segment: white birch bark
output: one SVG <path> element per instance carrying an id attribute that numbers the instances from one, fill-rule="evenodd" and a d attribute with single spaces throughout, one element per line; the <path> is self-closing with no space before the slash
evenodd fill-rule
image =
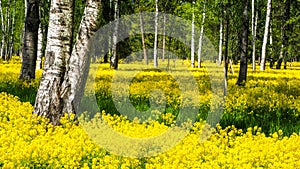
<path id="1" fill-rule="evenodd" d="M 267 5 L 267 10 L 266 17 L 265 28 L 263 41 L 262 50 L 261 58 L 260 69 L 261 71 L 265 70 L 266 54 L 266 49 L 268 37 L 269 29 L 270 18 L 271 8 L 271 2 L 273 1 L 269 0 L 268 0 Z"/>
<path id="2" fill-rule="evenodd" d="M 192 17 L 192 28 L 191 43 L 191 66 L 193 69 L 195 65 L 194 61 L 195 62 L 194 56 L 195 50 L 194 37 L 195 39 L 195 28 L 194 19 L 195 17 L 194 12 L 193 10 Z M 193 0 L 193 4 L 194 6 L 194 2 Z"/>
<path id="3" fill-rule="evenodd" d="M 198 68 L 201 68 L 201 61 L 202 47 L 203 39 L 204 27 L 206 15 L 206 10 L 205 6 L 206 4 L 206 0 L 205 0 L 203 6 L 202 20 L 200 33 L 199 42 L 198 57 Z"/>
<path id="4" fill-rule="evenodd" d="M 2 37 L 1 42 L 1 48 L 0 53 L 2 59 L 4 54 L 5 37 L 5 29 L 4 18 L 2 6 L 2 0 L 0 2 L 0 8 L 1 24 L 1 34 L 2 32 L 1 36 L 2 34 L 1 39 Z"/>
<path id="5" fill-rule="evenodd" d="M 3 50 L 4 56 L 5 57 L 1 57 L 6 60 L 7 60 L 8 51 L 9 47 L 10 32 L 11 26 L 10 28 L 11 18 L 10 12 L 11 8 L 11 0 L 8 0 L 7 2 L 6 17 L 7 18 L 6 21 L 5 32 L 5 36 L 4 36 L 5 38 L 4 51 Z"/>
<path id="6" fill-rule="evenodd" d="M 42 49 L 43 35 L 42 31 L 41 24 L 39 25 L 38 34 L 38 42 L 37 46 L 38 44 L 37 49 L 37 57 L 36 70 L 37 70 L 41 69 L 42 65 Z"/>
<path id="7" fill-rule="evenodd" d="M 219 36 L 220 34 L 219 41 L 219 50 L 218 57 L 218 61 L 221 66 L 222 62 L 222 53 L 223 39 L 223 22 L 221 18 L 220 23 L 220 29 L 219 33 L 220 31 Z"/>
<path id="8" fill-rule="evenodd" d="M 162 46 L 163 44 L 162 49 L 163 47 L 162 52 L 162 61 L 164 61 L 165 57 L 165 39 L 166 41 L 165 31 L 166 17 L 164 13 L 163 18 L 163 40 L 162 44 L 163 42 Z"/>
<path id="9" fill-rule="evenodd" d="M 90 63 L 91 56 L 87 54 L 87 50 L 90 44 L 89 43 L 90 37 L 94 37 L 93 36 L 97 30 L 97 25 L 100 6 L 100 0 L 88 0 L 85 9 L 84 15 L 81 22 L 77 37 L 67 68 L 64 81 L 62 85 L 61 97 L 63 100 L 63 107 L 62 112 L 75 113 L 79 106 L 83 93 Z"/>
<path id="10" fill-rule="evenodd" d="M 256 66 L 255 63 L 255 25 L 254 27 L 255 23 L 255 0 L 252 0 L 252 5 L 251 3 L 252 9 L 252 14 L 251 19 L 252 17 L 252 22 L 251 26 L 252 24 L 252 30 L 251 28 L 252 32 L 252 70 L 254 71 Z"/>
<path id="11" fill-rule="evenodd" d="M 155 10 L 156 8 L 155 12 L 156 10 L 155 15 L 155 30 L 154 45 L 154 67 L 158 67 L 158 63 L 157 50 L 157 46 L 158 30 L 158 0 L 155 0 Z"/>
<path id="12" fill-rule="evenodd" d="M 66 68 L 66 63 L 69 61 L 71 49 L 72 30 L 73 4 L 68 0 L 51 0 L 48 31 L 47 44 L 45 54 L 44 69 L 39 88 L 37 94 L 33 113 L 41 116 L 45 116 L 49 118 L 53 125 L 59 125 L 59 120 L 62 115 L 62 109 L 63 105 L 61 100 L 61 84 L 62 84 Z"/>
<path id="13" fill-rule="evenodd" d="M 112 41 L 113 39 L 112 45 L 112 49 L 111 66 L 115 69 L 119 68 L 118 67 L 117 49 L 117 42 L 118 30 L 118 26 L 119 22 L 118 21 L 119 17 L 119 13 L 118 0 L 115 0 L 114 3 L 114 14 L 115 24 L 113 36 Z"/>

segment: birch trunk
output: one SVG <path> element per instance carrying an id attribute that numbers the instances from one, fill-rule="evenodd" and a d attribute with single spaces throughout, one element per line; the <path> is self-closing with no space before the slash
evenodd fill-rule
<path id="1" fill-rule="evenodd" d="M 27 8 L 25 26 L 24 38 L 24 42 L 23 57 L 21 70 L 20 75 L 20 79 L 34 79 L 35 77 L 36 60 L 37 54 L 37 44 L 38 36 L 39 18 L 38 5 L 39 7 L 38 0 L 27 0 Z"/>
<path id="2" fill-rule="evenodd" d="M 266 17 L 265 28 L 263 41 L 262 50 L 261 58 L 260 69 L 261 71 L 265 70 L 266 54 L 266 47 L 268 39 L 269 27 L 270 20 L 271 6 L 272 0 L 268 0 L 267 5 L 267 12 Z"/>
<path id="3" fill-rule="evenodd" d="M 38 37 L 37 52 L 37 58 L 36 69 L 38 70 L 42 68 L 42 49 L 43 35 L 42 31 L 41 24 L 39 26 L 38 33 Z"/>
<path id="4" fill-rule="evenodd" d="M 252 32 L 252 70 L 254 71 L 256 69 L 255 60 L 256 60 L 255 57 L 255 49 L 256 51 L 255 45 L 256 37 L 255 24 L 256 26 L 255 17 L 256 19 L 255 14 L 255 0 L 252 0 L 252 30 L 251 28 Z"/>
<path id="5" fill-rule="evenodd" d="M 191 66 L 193 69 L 195 65 L 194 61 L 195 62 L 194 56 L 195 50 L 194 37 L 195 39 L 195 26 L 194 21 L 195 15 L 194 17 L 194 12 L 193 10 L 192 19 L 192 28 L 191 43 Z M 193 4 L 194 5 L 194 2 L 193 0 Z M 195 7 L 193 6 L 193 8 Z"/>
<path id="6" fill-rule="evenodd" d="M 270 68 L 273 68 L 274 63 L 273 50 L 273 37 L 272 24 L 272 20 L 270 20 L 270 31 L 269 29 L 270 33 L 270 38 L 269 36 L 270 40 L 269 42 L 270 44 Z"/>
<path id="7" fill-rule="evenodd" d="M 7 16 L 6 25 L 5 34 L 6 34 L 5 38 L 5 42 L 4 57 L 3 59 L 8 60 L 8 54 L 10 46 L 9 47 L 11 35 L 10 33 L 12 32 L 10 32 L 11 28 L 11 14 L 10 16 L 11 8 L 11 0 L 8 0 L 7 3 L 6 18 Z"/>
<path id="8" fill-rule="evenodd" d="M 219 52 L 218 61 L 221 66 L 222 63 L 222 50 L 223 36 L 223 22 L 221 18 L 220 23 L 220 30 L 219 45 Z"/>
<path id="9" fill-rule="evenodd" d="M 73 3 L 70 2 L 70 0 L 52 0 L 50 8 L 49 23 L 48 30 L 47 45 L 45 53 L 44 69 L 39 88 L 37 94 L 33 113 L 41 116 L 45 116 L 49 118 L 53 125 L 59 125 L 59 120 L 62 115 L 62 108 L 63 106 L 61 96 L 62 95 L 61 88 L 66 68 L 66 64 L 69 60 L 71 51 L 72 29 Z"/>
<path id="10" fill-rule="evenodd" d="M 247 74 L 247 63 L 248 45 L 248 30 L 249 26 L 248 15 L 248 0 L 246 0 L 244 8 L 243 13 L 242 35 L 241 51 L 240 60 L 240 68 L 239 75 L 237 83 L 237 85 L 242 86 L 244 86 L 246 82 Z"/>
<path id="11" fill-rule="evenodd" d="M 4 17 L 2 7 L 2 0 L 0 2 L 0 7 L 1 23 L 1 34 L 2 32 L 1 36 L 2 34 L 1 39 L 2 37 L 1 42 L 1 48 L 0 52 L 1 52 L 0 54 L 2 59 L 4 57 L 4 53 L 5 37 L 5 30 Z"/>
<path id="12" fill-rule="evenodd" d="M 64 81 L 62 85 L 61 97 L 63 100 L 63 108 L 61 112 L 76 113 L 80 104 L 81 98 L 82 98 L 86 80 L 87 78 L 89 66 L 90 64 L 91 56 L 88 55 L 87 50 L 90 44 L 89 43 L 90 38 L 94 35 L 97 30 L 97 25 L 99 13 L 100 5 L 100 0 L 88 0 L 85 9 L 84 15 L 81 22 L 77 37 L 67 68 Z"/>
<path id="13" fill-rule="evenodd" d="M 119 13 L 118 0 L 115 0 L 114 3 L 114 14 L 115 24 L 113 36 L 112 49 L 111 66 L 112 67 L 115 69 L 118 69 L 118 64 L 117 47 L 117 43 L 118 29 L 119 23 L 118 21 L 119 17 Z"/>
<path id="14" fill-rule="evenodd" d="M 147 51 L 145 43 L 144 27 L 143 15 L 141 11 L 140 12 L 140 16 L 139 14 L 140 20 L 140 26 L 142 38 L 142 42 L 144 57 L 145 64 L 148 65 L 148 58 Z"/>
<path id="15" fill-rule="evenodd" d="M 198 57 L 198 68 L 201 68 L 201 62 L 202 46 L 203 40 L 204 26 L 206 15 L 206 10 L 205 6 L 206 4 L 206 0 L 204 2 L 203 8 L 202 19 L 200 34 L 199 41 Z"/>
<path id="16" fill-rule="evenodd" d="M 154 45 L 154 67 L 158 67 L 158 63 L 157 50 L 157 46 L 158 30 L 158 0 L 155 0 L 155 10 L 156 8 L 155 12 L 156 10 L 155 15 L 155 30 Z"/>
<path id="17" fill-rule="evenodd" d="M 11 39 L 9 44 L 8 53 L 9 59 L 12 57 L 13 53 L 13 48 L 15 33 L 15 19 L 16 15 L 15 17 L 16 13 L 16 0 L 14 0 L 13 7 L 12 18 L 11 35 Z"/>
<path id="18" fill-rule="evenodd" d="M 163 18 L 163 44 L 162 49 L 163 47 L 162 52 L 162 61 L 164 61 L 165 57 L 165 38 L 166 40 L 165 31 L 166 17 L 164 13 Z"/>

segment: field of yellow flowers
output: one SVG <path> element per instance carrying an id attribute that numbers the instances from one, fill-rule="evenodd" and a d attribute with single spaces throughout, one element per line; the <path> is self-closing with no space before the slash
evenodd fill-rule
<path id="1" fill-rule="evenodd" d="M 204 69 L 191 69 L 199 85 L 200 99 L 200 109 L 198 119 L 186 137 L 175 146 L 156 156 L 139 158 L 122 157 L 106 150 L 97 144 L 77 121 L 69 120 L 66 115 L 61 121 L 61 126 L 52 126 L 46 118 L 32 116 L 34 98 L 39 79 L 29 82 L 18 81 L 20 65 L 19 61 L 14 63 L 0 63 L 0 72 L 0 168 L 7 168 L 136 168 L 266 168 L 300 168 L 300 149 L 298 145 L 300 138 L 300 125 L 299 121 L 300 105 L 300 64 L 295 63 L 286 70 L 276 70 L 270 69 L 264 72 L 249 72 L 248 81 L 245 87 L 235 87 L 237 67 L 235 67 L 235 74 L 229 74 L 229 84 L 224 113 L 219 125 L 211 131 L 212 135 L 205 141 L 201 139 L 205 126 L 201 119 L 205 119 L 210 108 L 210 85 L 207 81 L 209 77 Z M 102 117 L 114 130 L 129 136 L 138 138 L 149 137 L 162 133 L 169 128 L 177 114 L 180 97 L 175 84 L 175 90 L 167 89 L 174 84 L 163 83 L 168 78 L 172 83 L 172 78 L 162 72 L 152 71 L 144 72 L 137 75 L 131 84 L 134 89 L 129 92 L 131 101 L 137 109 L 144 110 L 149 107 L 147 87 L 155 85 L 165 90 L 167 102 L 166 110 L 159 120 L 144 123 L 128 120 L 124 116 L 119 116 L 113 105 L 109 88 L 114 71 L 104 66 L 100 67 L 97 75 L 96 92 L 97 99 L 100 109 L 104 111 Z M 97 130 L 97 123 L 90 121 L 85 124 L 91 130 Z M 146 79 L 150 76 L 158 79 L 154 85 L 152 79 Z M 42 71 L 37 71 L 39 78 Z"/>

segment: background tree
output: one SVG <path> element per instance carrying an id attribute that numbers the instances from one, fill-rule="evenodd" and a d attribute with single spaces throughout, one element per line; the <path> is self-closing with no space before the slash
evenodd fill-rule
<path id="1" fill-rule="evenodd" d="M 25 25 L 24 42 L 24 46 L 21 72 L 20 73 L 20 79 L 34 79 L 35 77 L 36 60 L 37 56 L 37 44 L 38 40 L 39 18 L 39 5 L 38 0 L 27 0 L 27 7 Z"/>

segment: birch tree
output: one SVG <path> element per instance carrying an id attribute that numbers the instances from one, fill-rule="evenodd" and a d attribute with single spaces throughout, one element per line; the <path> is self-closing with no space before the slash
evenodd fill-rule
<path id="1" fill-rule="evenodd" d="M 113 39 L 112 46 L 112 50 L 111 63 L 111 67 L 115 68 L 113 69 L 118 69 L 118 64 L 117 47 L 117 42 L 118 30 L 119 22 L 118 24 L 119 13 L 118 0 L 115 0 L 114 3 L 114 14 L 115 24 L 113 36 L 112 41 Z"/>
<path id="2" fill-rule="evenodd" d="M 158 0 L 155 0 L 155 30 L 154 45 L 154 53 L 153 51 L 154 55 L 154 67 L 158 67 L 158 60 L 157 51 L 158 31 Z"/>
<path id="3" fill-rule="evenodd" d="M 0 53 L 2 59 L 4 54 L 5 36 L 5 26 L 4 21 L 5 23 L 4 18 L 2 6 L 2 0 L 0 2 L 0 8 L 1 24 L 1 39 L 2 37 L 1 42 L 1 48 Z"/>
<path id="4" fill-rule="evenodd" d="M 12 57 L 13 53 L 13 49 L 15 34 L 15 30 L 16 14 L 16 0 L 14 0 L 13 4 L 12 19 L 11 34 L 11 38 L 9 44 L 8 51 L 8 55 L 9 59 Z"/>
<path id="5" fill-rule="evenodd" d="M 73 3 L 68 0 L 51 0 L 48 31 L 47 44 L 45 54 L 44 69 L 40 83 L 36 98 L 34 110 L 34 114 L 48 117 L 54 125 L 59 125 L 59 119 L 62 114 L 62 107 L 63 107 L 61 95 L 62 95 L 61 86 L 63 82 L 65 72 L 67 63 L 70 58 L 71 51 L 72 35 L 72 31 Z"/>
<path id="6" fill-rule="evenodd" d="M 252 70 L 254 71 L 256 68 L 256 63 L 255 65 L 256 59 L 256 33 L 257 23 L 258 13 L 255 9 L 255 0 L 252 0 L 252 21 L 251 19 L 252 23 L 252 30 L 251 28 L 252 32 Z"/>
<path id="7" fill-rule="evenodd" d="M 201 60 L 202 48 L 203 38 L 204 30 L 204 26 L 206 15 L 206 9 L 205 4 L 206 6 L 206 0 L 205 0 L 203 6 L 202 20 L 200 34 L 199 41 L 198 56 L 198 68 L 201 68 Z"/>
<path id="8" fill-rule="evenodd" d="M 138 2 L 139 8 L 139 12 L 140 26 L 142 39 L 142 43 L 144 58 L 145 64 L 148 65 L 148 58 L 146 46 L 145 41 L 144 26 L 143 15 L 141 9 L 140 0 Z"/>
<path id="9" fill-rule="evenodd" d="M 88 44 L 89 37 L 93 36 L 97 27 L 100 5 L 100 0 L 87 0 L 84 15 L 82 19 L 75 44 L 71 55 L 71 51 L 72 23 L 72 11 L 73 13 L 72 4 L 69 0 L 53 0 L 51 4 L 48 35 L 48 39 L 45 57 L 45 63 L 44 70 L 35 103 L 34 114 L 48 117 L 53 125 L 58 125 L 60 117 L 66 112 L 71 113 L 71 112 L 76 113 L 76 109 L 79 104 L 83 91 L 81 90 L 84 85 L 86 76 L 83 76 L 88 72 L 84 71 L 88 68 L 90 58 L 86 54 L 86 48 Z M 62 25 L 61 22 L 63 18 L 64 23 Z"/>
<path id="10" fill-rule="evenodd" d="M 194 61 L 196 60 L 194 59 L 195 47 L 194 41 L 195 35 L 195 25 L 194 21 L 195 23 L 194 18 L 195 20 L 194 7 L 195 1 L 193 1 L 193 5 L 192 9 L 193 7 L 192 18 L 192 28 L 191 43 L 191 66 L 193 69 L 195 65 Z"/>
<path id="11" fill-rule="evenodd" d="M 221 0 L 221 8 L 220 6 L 221 10 L 220 8 L 221 12 L 220 23 L 219 38 L 219 48 L 218 57 L 218 61 L 221 66 L 222 62 L 222 54 L 223 38 L 223 14 L 222 16 L 223 11 L 222 7 L 223 5 Z"/>
<path id="12" fill-rule="evenodd" d="M 38 0 L 27 0 L 27 7 L 25 23 L 24 44 L 22 64 L 20 75 L 20 79 L 34 79 L 35 77 L 36 60 L 37 56 L 37 44 L 38 38 L 39 18 L 39 8 Z"/>
<path id="13" fill-rule="evenodd" d="M 266 54 L 266 49 L 268 38 L 269 28 L 270 18 L 271 10 L 271 6 L 272 0 L 268 0 L 267 5 L 267 10 L 266 17 L 265 28 L 263 41 L 262 50 L 261 58 L 260 69 L 261 71 L 265 70 Z"/>
<path id="14" fill-rule="evenodd" d="M 37 51 L 37 58 L 36 62 L 37 60 L 36 66 L 36 70 L 37 70 L 41 69 L 42 65 L 42 49 L 43 35 L 42 31 L 41 24 L 39 24 L 38 32 L 38 36 Z"/>

